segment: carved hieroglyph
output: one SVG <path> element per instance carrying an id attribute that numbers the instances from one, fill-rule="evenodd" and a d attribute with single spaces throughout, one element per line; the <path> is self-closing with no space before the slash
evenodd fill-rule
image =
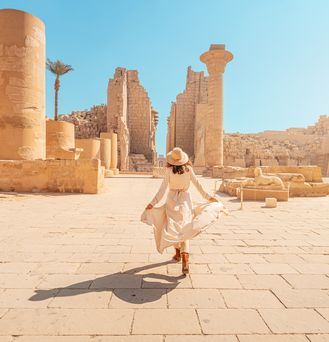
<path id="1" fill-rule="evenodd" d="M 206 64 L 209 73 L 208 84 L 208 112 L 206 125 L 205 144 L 205 150 L 206 166 L 223 166 L 223 140 L 224 136 L 223 123 L 223 75 L 225 70 L 226 64 L 233 59 L 233 55 L 229 51 L 225 50 L 225 45 L 220 44 L 211 45 L 209 50 L 200 56 L 200 60 Z"/>
<path id="2" fill-rule="evenodd" d="M 34 159 L 45 158 L 46 154 L 45 133 L 45 115 L 44 111 L 45 101 L 45 28 L 42 21 L 28 13 L 19 10 L 3 9 L 0 13 L 0 159 Z"/>

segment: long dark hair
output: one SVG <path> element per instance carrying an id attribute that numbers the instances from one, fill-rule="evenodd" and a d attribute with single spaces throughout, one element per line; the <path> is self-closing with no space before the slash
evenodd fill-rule
<path id="1" fill-rule="evenodd" d="M 185 172 L 189 172 L 189 170 L 188 166 L 192 166 L 192 164 L 190 160 L 188 162 L 182 165 L 173 165 L 169 163 L 167 163 L 167 166 L 168 168 L 171 167 L 174 174 L 184 174 Z"/>

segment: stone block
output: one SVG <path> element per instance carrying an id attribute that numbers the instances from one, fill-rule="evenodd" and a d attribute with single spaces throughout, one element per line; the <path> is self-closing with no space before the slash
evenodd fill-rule
<path id="1" fill-rule="evenodd" d="M 288 201 L 289 197 L 289 193 L 288 190 L 283 190 L 263 189 L 257 189 L 243 188 L 242 193 L 243 191 L 243 200 L 263 201 L 268 197 L 274 198 L 278 200 L 279 201 Z M 240 200 L 241 196 L 241 192 L 239 190 L 237 193 L 237 196 Z"/>
<path id="2" fill-rule="evenodd" d="M 104 172 L 99 160 L 39 160 L 31 161 L 10 160 L 6 161 L 0 161 L 0 191 L 31 192 L 68 192 L 87 193 L 94 194 L 99 192 L 102 186 L 104 177 Z"/>

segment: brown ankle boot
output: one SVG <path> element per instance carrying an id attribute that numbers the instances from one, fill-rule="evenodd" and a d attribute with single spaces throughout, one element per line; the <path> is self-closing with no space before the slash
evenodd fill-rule
<path id="1" fill-rule="evenodd" d="M 187 274 L 189 273 L 189 253 L 187 253 L 183 252 L 182 254 L 181 252 L 182 260 L 182 273 L 186 275 Z"/>
<path id="2" fill-rule="evenodd" d="M 175 249 L 176 253 L 175 254 L 173 257 L 174 260 L 179 262 L 181 260 L 181 256 L 180 249 L 176 248 Z"/>

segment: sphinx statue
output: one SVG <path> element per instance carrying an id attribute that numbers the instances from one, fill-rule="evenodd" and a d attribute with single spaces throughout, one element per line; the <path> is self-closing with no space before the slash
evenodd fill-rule
<path id="1" fill-rule="evenodd" d="M 278 186 L 282 189 L 284 189 L 284 184 L 280 177 L 274 176 L 263 175 L 263 172 L 261 168 L 260 167 L 256 167 L 254 171 L 255 179 L 255 185 L 258 186 L 272 186 L 270 185 Z"/>

